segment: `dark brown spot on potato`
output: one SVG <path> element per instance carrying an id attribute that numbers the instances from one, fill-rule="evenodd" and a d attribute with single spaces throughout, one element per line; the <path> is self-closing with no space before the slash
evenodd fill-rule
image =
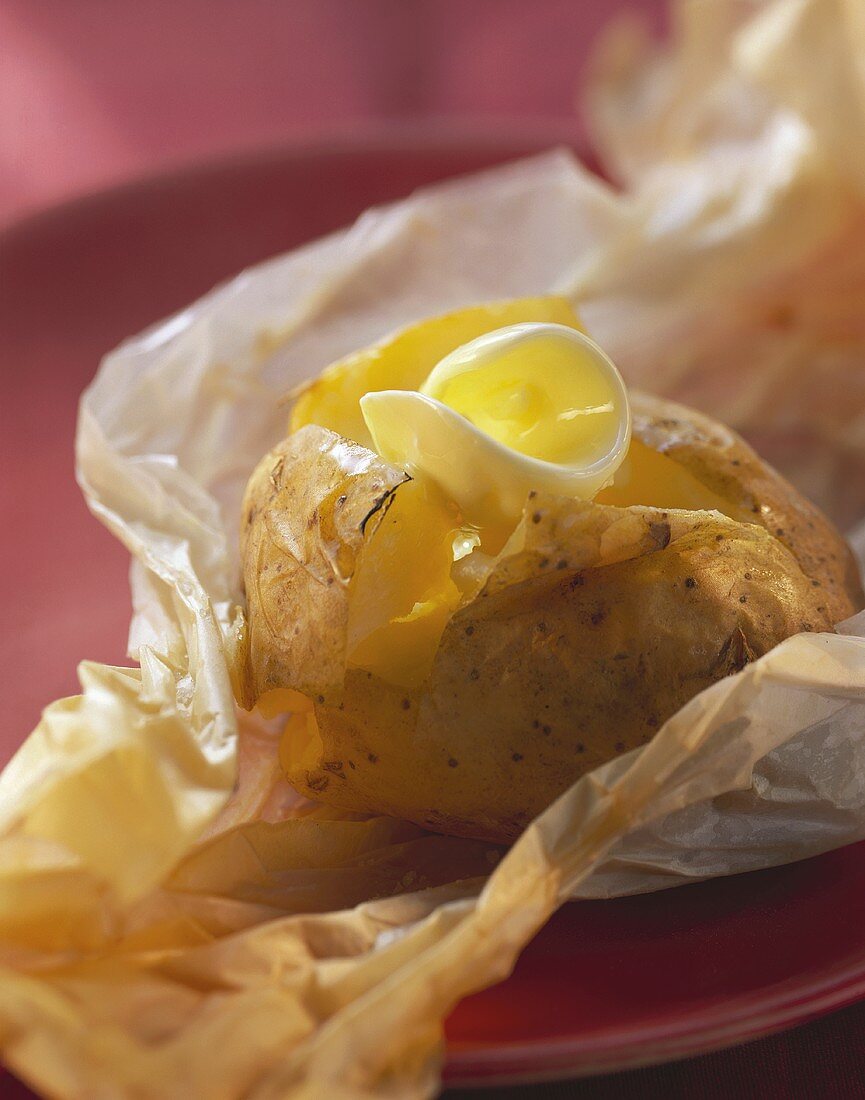
<path id="1" fill-rule="evenodd" d="M 409 698 L 404 698 L 401 703 L 402 709 L 406 710 L 410 709 L 411 704 Z"/>
<path id="2" fill-rule="evenodd" d="M 694 577 L 686 577 L 684 581 L 686 588 L 692 589 L 696 587 L 697 583 Z"/>
<path id="3" fill-rule="evenodd" d="M 671 536 L 671 529 L 669 523 L 665 522 L 660 523 L 652 522 L 649 526 L 650 535 L 659 549 L 663 549 L 669 544 Z"/>
<path id="4" fill-rule="evenodd" d="M 475 681 L 479 679 L 479 673 L 478 669 L 474 668 L 470 670 L 469 676 L 470 680 Z"/>
<path id="5" fill-rule="evenodd" d="M 460 762 L 456 759 L 452 757 L 448 759 L 448 766 L 452 768 L 456 768 Z"/>
<path id="6" fill-rule="evenodd" d="M 320 793 L 327 789 L 330 781 L 328 776 L 321 775 L 317 776 L 307 772 L 307 787 L 315 793 Z"/>
<path id="7" fill-rule="evenodd" d="M 515 751 L 512 755 L 512 760 L 515 762 L 519 762 L 523 760 L 523 754 Z"/>
<path id="8" fill-rule="evenodd" d="M 539 512 L 535 512 L 532 516 L 532 522 L 535 524 L 539 524 L 542 518 L 542 514 Z"/>
<path id="9" fill-rule="evenodd" d="M 475 629 L 473 625 L 468 625 L 465 629 L 466 636 L 470 636 L 473 635 Z"/>
<path id="10" fill-rule="evenodd" d="M 742 670 L 746 665 L 755 660 L 757 655 L 750 645 L 744 633 L 741 628 L 737 628 L 724 643 L 719 653 L 716 663 L 716 667 L 722 669 L 725 674 L 731 674 Z"/>
<path id="11" fill-rule="evenodd" d="M 372 764 L 377 764 L 379 757 L 374 753 L 371 752 L 367 754 L 368 763 L 369 762 Z"/>
<path id="12" fill-rule="evenodd" d="M 617 753 L 621 753 L 625 751 L 625 745 L 623 741 L 619 741 L 615 743 L 614 749 Z"/>
<path id="13" fill-rule="evenodd" d="M 598 626 L 606 619 L 606 612 L 604 609 L 600 609 L 591 614 L 591 622 L 593 626 Z"/>

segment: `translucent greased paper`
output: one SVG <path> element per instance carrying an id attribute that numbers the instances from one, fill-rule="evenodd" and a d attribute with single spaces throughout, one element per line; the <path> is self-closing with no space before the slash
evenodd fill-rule
<path id="1" fill-rule="evenodd" d="M 598 143 L 624 190 L 598 183 L 562 152 L 431 190 L 366 215 L 351 229 L 252 270 L 108 356 L 82 402 L 78 438 L 78 475 L 89 504 L 132 552 L 134 608 L 129 650 L 140 668 L 81 665 L 82 695 L 53 704 L 0 779 L 0 1039 L 7 1064 L 47 1095 L 66 1098 L 180 1098 L 420 1097 L 437 1090 L 443 1017 L 463 995 L 506 977 L 521 948 L 565 898 L 640 892 L 794 860 L 865 837 L 865 614 L 830 635 L 800 635 L 693 700 L 645 747 L 586 776 L 544 813 L 512 849 L 428 834 L 405 822 L 343 814 L 300 800 L 281 780 L 275 755 L 280 723 L 236 712 L 231 689 L 240 601 L 237 553 L 240 496 L 255 462 L 284 434 L 286 389 L 341 356 L 408 322 L 468 303 L 549 292 L 566 293 L 631 383 L 696 404 L 739 429 L 849 529 L 865 517 L 865 106 L 860 6 L 838 0 L 788 0 L 756 7 L 721 1 L 679 6 L 676 43 L 664 54 L 628 26 L 611 32 L 598 55 L 589 101 Z"/>

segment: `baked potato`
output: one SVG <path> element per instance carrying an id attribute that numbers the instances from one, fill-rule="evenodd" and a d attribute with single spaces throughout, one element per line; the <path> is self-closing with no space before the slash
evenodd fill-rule
<path id="1" fill-rule="evenodd" d="M 503 546 L 454 558 L 462 520 L 455 505 L 374 453 L 355 404 L 369 386 L 416 387 L 441 354 L 477 334 L 517 319 L 548 319 L 578 325 L 566 302 L 542 299 L 473 310 L 436 320 L 429 345 L 419 325 L 389 343 L 339 364 L 299 397 L 289 436 L 261 461 L 249 483 L 244 504 L 241 547 L 247 612 L 243 702 L 290 713 L 280 757 L 291 784 L 311 798 L 350 810 L 391 814 L 441 832 L 507 842 L 579 777 L 612 757 L 640 746 L 690 698 L 797 632 L 829 630 L 865 603 L 853 556 L 832 524 L 732 431 L 692 410 L 642 394 L 632 394 L 633 436 L 628 457 L 612 485 L 589 502 L 530 492 L 521 520 Z"/>

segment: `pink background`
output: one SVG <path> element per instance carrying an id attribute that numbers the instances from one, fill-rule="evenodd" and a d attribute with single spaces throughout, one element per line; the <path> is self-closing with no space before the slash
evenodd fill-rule
<path id="1" fill-rule="evenodd" d="M 642 12 L 657 29 L 664 25 L 662 0 L 139 0 L 0 0 L 0 224 L 44 205 L 170 166 L 284 144 L 297 139 L 430 120 L 470 119 L 505 127 L 512 121 L 567 124 L 579 138 L 581 126 L 575 105 L 580 78 L 593 36 L 610 17 L 625 10 Z"/>

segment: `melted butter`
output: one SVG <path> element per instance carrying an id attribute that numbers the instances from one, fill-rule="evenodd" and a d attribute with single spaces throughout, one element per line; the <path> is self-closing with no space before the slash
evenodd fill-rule
<path id="1" fill-rule="evenodd" d="M 435 366 L 418 392 L 393 390 L 368 393 L 361 400 L 361 409 L 377 451 L 388 461 L 437 484 L 460 508 L 468 524 L 497 531 L 516 522 L 532 489 L 589 500 L 611 483 L 628 450 L 632 426 L 626 388 L 616 368 L 597 345 L 572 327 L 548 323 L 523 323 L 495 330 L 456 349 Z"/>

